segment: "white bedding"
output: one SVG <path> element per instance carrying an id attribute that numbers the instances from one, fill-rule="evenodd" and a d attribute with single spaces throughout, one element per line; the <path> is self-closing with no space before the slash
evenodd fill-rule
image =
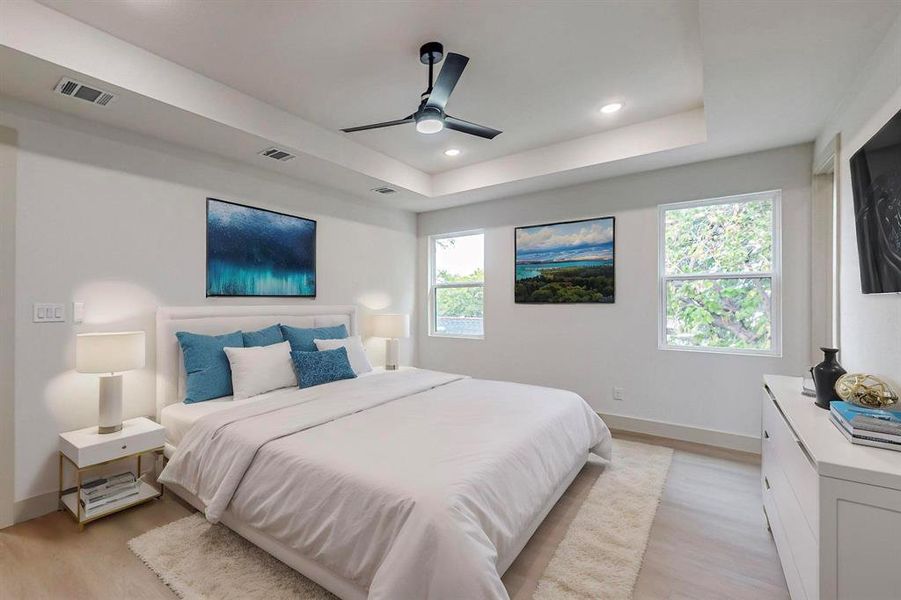
<path id="1" fill-rule="evenodd" d="M 207 401 L 192 403 L 179 402 L 164 407 L 160 414 L 160 424 L 166 429 L 166 442 L 173 447 L 177 447 L 187 432 L 201 418 L 207 415 L 238 406 L 247 404 L 285 393 L 292 393 L 297 391 L 296 387 L 281 389 L 244 399 L 234 400 L 233 396 L 227 396 Z M 381 369 L 372 372 L 360 374 L 358 377 L 372 376 L 375 372 L 385 372 Z"/>
<path id="2" fill-rule="evenodd" d="M 509 564 L 522 531 L 534 520 L 560 483 L 584 460 L 589 449 L 609 459 L 611 437 L 605 425 L 580 397 L 571 392 L 411 369 L 395 373 L 383 373 L 306 389 L 280 390 L 252 401 L 235 402 L 196 419 L 159 479 L 182 487 L 205 503 L 207 519 L 216 522 L 226 508 L 244 523 L 267 534 L 363 588 L 375 599 L 436 598 L 507 598 L 497 564 Z"/>
<path id="3" fill-rule="evenodd" d="M 178 446 L 184 436 L 197 420 L 206 415 L 233 407 L 238 403 L 245 403 L 252 402 L 256 398 L 251 398 L 239 401 L 233 401 L 232 395 L 213 400 L 189 404 L 180 402 L 164 407 L 160 414 L 160 423 L 166 430 L 166 442 L 174 446 Z"/>

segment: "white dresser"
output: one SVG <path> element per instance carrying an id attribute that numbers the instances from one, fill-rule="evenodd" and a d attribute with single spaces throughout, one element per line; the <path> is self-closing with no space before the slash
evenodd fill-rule
<path id="1" fill-rule="evenodd" d="M 854 445 L 847 441 L 829 420 L 829 412 L 815 406 L 812 399 L 801 394 L 801 378 L 766 375 L 762 395 L 762 487 L 764 508 L 779 554 L 792 600 L 901 600 L 901 452 Z"/>

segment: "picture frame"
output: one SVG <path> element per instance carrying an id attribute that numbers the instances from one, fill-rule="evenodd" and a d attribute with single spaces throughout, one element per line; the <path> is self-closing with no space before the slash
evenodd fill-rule
<path id="1" fill-rule="evenodd" d="M 280 297 L 315 298 L 317 291 L 317 258 L 316 253 L 318 224 L 316 220 L 248 205 L 208 197 L 206 209 L 206 297 Z"/>
<path id="2" fill-rule="evenodd" d="M 514 302 L 519 304 L 615 304 L 615 216 L 606 216 L 514 227 Z"/>

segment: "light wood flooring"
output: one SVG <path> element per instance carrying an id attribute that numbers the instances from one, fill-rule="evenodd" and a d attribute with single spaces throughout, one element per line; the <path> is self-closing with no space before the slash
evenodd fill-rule
<path id="1" fill-rule="evenodd" d="M 617 437 L 674 447 L 674 458 L 637 583 L 634 600 L 780 600 L 789 598 L 774 544 L 764 525 L 759 488 L 759 460 L 753 455 L 617 431 Z M 79 533 L 69 515 L 57 512 L 0 531 L 0 599 L 174 599 L 174 594 L 126 548 L 127 539 L 187 515 L 194 510 L 169 493 L 164 498 L 94 522 Z M 578 507 L 600 470 L 586 467 L 564 495 L 503 578 L 512 600 L 529 600 L 540 576 Z"/>

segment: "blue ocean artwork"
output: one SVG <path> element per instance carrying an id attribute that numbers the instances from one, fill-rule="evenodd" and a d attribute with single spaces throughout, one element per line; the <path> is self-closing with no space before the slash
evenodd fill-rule
<path id="1" fill-rule="evenodd" d="M 207 202 L 207 296 L 297 296 L 314 297 L 316 293 L 316 222 L 312 220 L 209 198 Z"/>
<path id="2" fill-rule="evenodd" d="M 614 245 L 614 217 L 606 217 L 579 221 L 515 228 L 515 303 L 612 303 L 614 299 L 615 258 Z"/>

